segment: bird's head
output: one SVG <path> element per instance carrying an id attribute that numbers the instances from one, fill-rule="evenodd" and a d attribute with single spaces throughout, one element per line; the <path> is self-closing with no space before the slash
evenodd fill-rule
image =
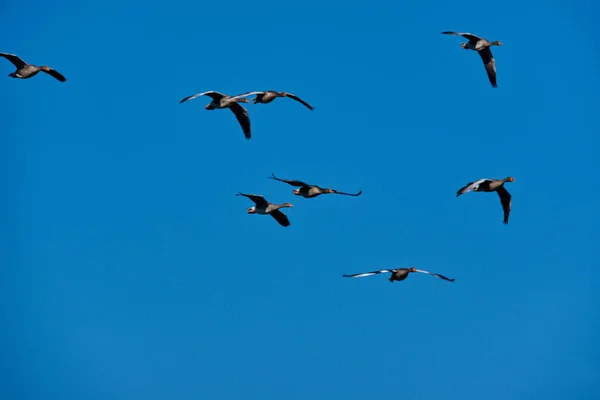
<path id="1" fill-rule="evenodd" d="M 204 109 L 209 110 L 214 110 L 215 108 L 213 104 L 211 103 L 210 103 L 204 107 L 206 108 Z"/>
<path id="2" fill-rule="evenodd" d="M 251 207 L 247 208 L 247 213 L 250 214 L 256 213 L 256 207 Z"/>
<path id="3" fill-rule="evenodd" d="M 324 192 L 329 194 L 334 193 L 334 190 L 329 188 L 325 188 L 327 189 L 324 189 Z"/>
<path id="4" fill-rule="evenodd" d="M 492 44 L 498 46 L 502 46 L 502 42 L 497 40 L 493 42 L 492 43 Z"/>
<path id="5" fill-rule="evenodd" d="M 461 43 L 460 46 L 461 48 L 466 49 L 467 47 L 467 43 Z"/>
<path id="6" fill-rule="evenodd" d="M 235 100 L 239 103 L 247 103 L 250 101 L 247 98 L 243 97 Z"/>
<path id="7" fill-rule="evenodd" d="M 509 182 L 514 182 L 515 180 L 514 178 L 509 176 L 509 177 L 506 178 L 506 181 Z"/>
<path id="8" fill-rule="evenodd" d="M 17 77 L 15 72 L 12 72 L 7 75 L 10 77 L 16 78 Z"/>
<path id="9" fill-rule="evenodd" d="M 407 270 L 409 270 L 409 272 L 416 272 L 417 271 L 415 267 L 411 267 Z"/>
<path id="10" fill-rule="evenodd" d="M 283 206 L 286 207 L 293 207 L 293 204 L 289 203 L 284 203 Z"/>
<path id="11" fill-rule="evenodd" d="M 300 195 L 300 189 L 294 189 L 293 192 L 293 194 L 298 195 Z"/>

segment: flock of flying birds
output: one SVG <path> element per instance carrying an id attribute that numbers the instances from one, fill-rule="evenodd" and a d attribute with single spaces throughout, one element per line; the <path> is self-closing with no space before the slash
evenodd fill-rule
<path id="1" fill-rule="evenodd" d="M 224 109 L 229 108 L 235 116 L 241 127 L 246 139 L 251 139 L 251 125 L 248 111 L 239 103 L 249 103 L 248 97 L 254 96 L 253 103 L 269 104 L 279 97 L 285 97 L 293 99 L 312 111 L 315 108 L 296 95 L 290 93 L 269 90 L 243 93 L 235 96 L 230 96 L 214 91 L 209 91 L 192 95 L 181 99 L 180 104 L 201 96 L 208 96 L 213 100 L 205 106 L 206 110 Z M 477 51 L 483 61 L 488 78 L 493 88 L 497 88 L 496 77 L 496 65 L 490 47 L 503 45 L 500 41 L 490 41 L 472 34 L 447 31 L 441 34 L 464 36 L 469 41 L 461 44 L 462 49 Z M 504 215 L 503 223 L 507 225 L 512 204 L 511 196 L 504 186 L 505 182 L 513 182 L 514 178 L 509 177 L 502 179 L 482 179 L 468 183 L 457 191 L 456 197 L 471 191 L 478 192 L 496 192 L 499 196 Z M 274 204 L 267 201 L 263 196 L 252 194 L 238 193 L 237 195 L 246 197 L 255 203 L 255 206 L 247 208 L 247 214 L 271 215 L 283 228 L 291 225 L 288 218 L 280 209 L 294 206 L 290 203 Z M 4 57 L 16 67 L 16 71 L 9 74 L 12 78 L 27 79 L 43 72 L 62 82 L 66 82 L 66 78 L 59 72 L 47 66 L 39 66 L 27 63 L 15 54 L 0 53 L 0 57 Z M 293 190 L 293 194 L 306 198 L 314 198 L 323 194 L 337 194 L 351 196 L 360 196 L 362 192 L 348 193 L 328 188 L 323 188 L 297 180 L 288 180 L 279 178 L 272 174 L 270 178 L 298 188 Z M 343 277 L 355 278 L 384 273 L 391 273 L 390 282 L 401 281 L 407 278 L 409 274 L 414 272 L 425 273 L 447 281 L 455 281 L 442 275 L 418 269 L 412 268 L 384 269 L 370 272 L 353 274 L 344 274 Z"/>

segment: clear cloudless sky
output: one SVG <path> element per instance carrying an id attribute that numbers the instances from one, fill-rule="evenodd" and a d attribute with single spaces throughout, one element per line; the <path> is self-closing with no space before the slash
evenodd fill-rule
<path id="1" fill-rule="evenodd" d="M 600 275 L 599 258 L 600 46 L 597 39 L 598 1 L 515 1 L 467 3 L 452 1 L 179 1 L 28 2 L 5 0 L 0 6 L 0 50 L 58 70 L 69 79 L 62 84 L 44 73 L 26 81 L 6 77 L 15 68 L 0 58 L 0 226 L 0 400 L 395 399 L 600 399 Z M 247 106 L 252 122 L 252 139 L 247 141 L 229 110 L 206 111 L 207 97 L 179 104 L 183 97 L 210 89 L 230 94 L 269 89 L 290 91 L 317 107 L 313 113 L 291 99 Z M 447 30 L 471 32 L 504 44 L 493 48 L 498 70 L 498 88 L 492 90 L 478 54 L 460 49 L 462 38 L 439 34 Z M 514 198 L 509 224 L 504 226 L 497 194 L 472 193 L 456 198 L 456 190 L 473 179 L 515 177 L 506 187 Z M 282 228 L 271 217 L 245 213 L 252 201 L 235 195 L 238 191 L 261 194 L 274 203 L 291 202 L 289 228 Z M 295 197 L 290 186 L 265 178 L 271 174 L 350 192 L 362 190 L 360 198 L 330 195 L 312 199 Z M 346 280 L 341 274 L 413 266 L 457 279 L 452 284 L 420 273 L 391 285 L 385 275 Z"/>

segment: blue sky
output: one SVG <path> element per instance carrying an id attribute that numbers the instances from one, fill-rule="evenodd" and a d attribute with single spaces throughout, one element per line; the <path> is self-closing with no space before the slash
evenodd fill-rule
<path id="1" fill-rule="evenodd" d="M 0 379 L 1 399 L 453 399 L 595 399 L 600 397 L 598 225 L 600 47 L 596 39 L 598 5 L 593 2 L 541 1 L 464 4 L 450 1 L 376 2 L 197 2 L 56 2 L 51 6 L 7 0 L 0 7 L 1 52 L 16 53 L 32 64 L 50 64 L 69 79 L 64 85 L 43 74 L 25 81 L 8 78 L 13 66 L 0 58 L 0 107 L 3 117 L 0 147 L 1 189 Z M 254 137 L 247 142 L 230 111 L 205 111 L 206 97 L 180 105 L 180 98 L 209 89 L 231 94 L 268 88 L 296 93 L 317 108 L 313 113 L 289 99 L 278 99 L 269 105 L 248 105 Z M 498 89 L 491 89 L 478 54 L 460 49 L 461 38 L 441 35 L 442 30 L 469 31 L 505 45 L 494 49 L 498 72 Z M 514 197 L 510 223 L 505 227 L 497 194 L 469 194 L 456 199 L 455 191 L 470 180 L 514 176 L 507 188 Z M 289 229 L 280 227 L 268 216 L 246 215 L 250 200 L 234 196 L 238 191 L 261 194 L 274 203 L 291 202 Z M 292 187 L 265 178 L 271 174 L 348 191 L 363 190 L 361 197 L 330 196 L 308 199 L 293 197 Z M 452 284 L 419 273 L 392 285 L 384 275 L 346 280 L 341 274 L 412 265 L 457 279 Z"/>

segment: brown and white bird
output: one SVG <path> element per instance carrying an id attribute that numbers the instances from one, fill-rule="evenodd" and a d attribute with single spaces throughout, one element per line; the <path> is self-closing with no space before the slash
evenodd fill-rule
<path id="1" fill-rule="evenodd" d="M 26 63 L 26 62 L 16 55 L 12 54 L 4 53 L 0 53 L 0 57 L 4 57 L 8 60 L 17 68 L 15 72 L 10 73 L 8 76 L 15 78 L 26 79 L 30 78 L 34 76 L 39 72 L 44 72 L 61 82 L 65 82 L 66 78 L 61 74 L 57 71 L 47 66 L 38 66 L 31 64 Z"/>
<path id="2" fill-rule="evenodd" d="M 322 194 L 338 194 L 352 196 L 358 196 L 362 194 L 362 190 L 355 194 L 343 192 L 336 190 L 328 188 L 322 188 L 318 186 L 314 185 L 310 185 L 298 180 L 288 180 L 277 178 L 273 173 L 272 176 L 268 178 L 283 182 L 295 187 L 301 188 L 293 190 L 293 194 L 306 198 L 313 198 L 318 196 Z"/>
<path id="3" fill-rule="evenodd" d="M 290 203 L 276 204 L 269 203 L 263 196 L 250 194 L 245 194 L 240 192 L 235 196 L 244 196 L 248 198 L 254 202 L 255 206 L 247 208 L 247 214 L 259 214 L 264 215 L 268 214 L 272 216 L 279 224 L 287 228 L 290 224 L 288 217 L 280 211 L 281 208 L 292 207 L 294 206 Z"/>
<path id="4" fill-rule="evenodd" d="M 438 274 L 423 270 L 419 270 L 413 267 L 410 268 L 384 269 L 370 272 L 353 274 L 344 274 L 343 277 L 355 278 L 368 276 L 377 274 L 386 273 L 391 273 L 389 281 L 393 283 L 395 281 L 401 281 L 407 278 L 409 274 L 415 272 L 428 274 L 441 279 L 452 282 L 456 279 L 451 279 L 439 274 Z"/>
<path id="5" fill-rule="evenodd" d="M 495 60 L 490 49 L 491 46 L 502 46 L 501 41 L 495 41 L 491 42 L 485 39 L 470 33 L 464 33 L 448 31 L 441 33 L 444 34 L 462 36 L 469 40 L 467 43 L 461 43 L 461 48 L 468 50 L 473 50 L 478 52 L 483 62 L 490 82 L 493 88 L 497 88 L 496 73 L 496 65 Z"/>
<path id="6" fill-rule="evenodd" d="M 477 181 L 469 183 L 457 191 L 456 196 L 457 197 L 470 191 L 481 192 L 497 192 L 500 199 L 504 214 L 503 224 L 508 224 L 508 222 L 512 204 L 512 197 L 509 192 L 505 189 L 504 184 L 506 182 L 514 182 L 514 177 L 508 177 L 500 180 L 496 179 L 481 179 Z"/>
<path id="7" fill-rule="evenodd" d="M 209 91 L 196 94 L 183 98 L 180 102 L 180 104 L 204 95 L 209 96 L 212 100 L 209 104 L 205 106 L 205 110 L 223 109 L 228 108 L 233 112 L 242 128 L 242 129 L 247 140 L 251 138 L 251 126 L 248 111 L 238 103 L 248 103 L 248 99 L 244 97 L 247 93 L 234 96 L 227 95 L 214 91 Z"/>
<path id="8" fill-rule="evenodd" d="M 267 104 L 279 97 L 287 97 L 292 99 L 302 104 L 306 107 L 312 111 L 314 108 L 306 102 L 299 97 L 293 94 L 285 92 L 279 92 L 271 90 L 265 91 L 258 91 L 250 92 L 244 95 L 246 96 L 257 95 L 253 100 L 253 104 L 261 103 L 263 104 Z"/>

